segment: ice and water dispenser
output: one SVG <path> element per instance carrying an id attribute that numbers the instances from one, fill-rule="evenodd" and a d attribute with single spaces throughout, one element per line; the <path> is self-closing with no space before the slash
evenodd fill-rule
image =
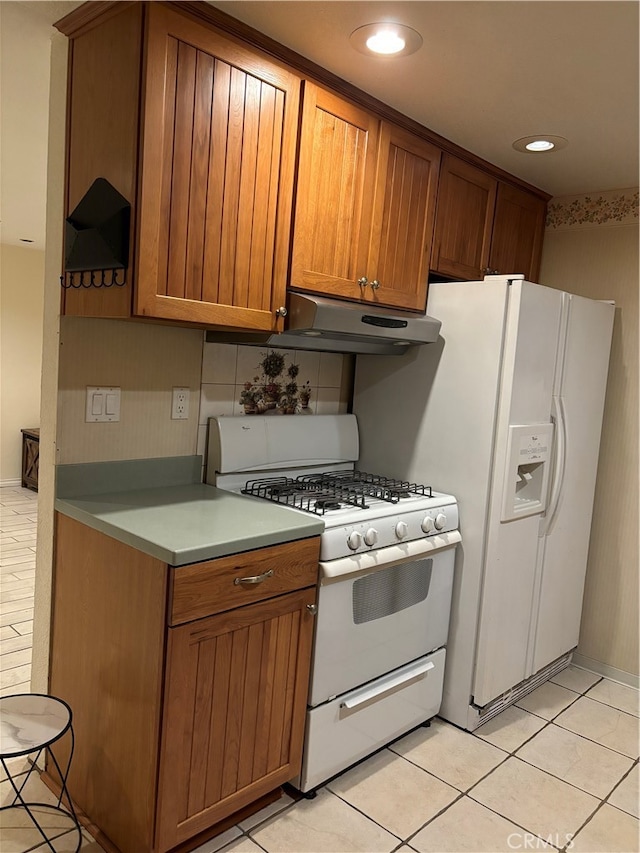
<path id="1" fill-rule="evenodd" d="M 553 424 L 547 423 L 536 425 L 510 425 L 507 452 L 507 466 L 504 487 L 502 515 L 502 521 L 507 521 L 543 512 L 546 508 L 548 480 L 552 457 Z"/>

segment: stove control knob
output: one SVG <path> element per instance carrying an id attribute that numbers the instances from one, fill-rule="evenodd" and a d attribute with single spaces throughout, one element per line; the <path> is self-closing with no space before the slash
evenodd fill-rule
<path id="1" fill-rule="evenodd" d="M 348 535 L 347 540 L 347 545 L 352 551 L 356 551 L 360 547 L 362 543 L 362 537 L 360 533 L 355 530 Z"/>
<path id="2" fill-rule="evenodd" d="M 442 513 L 438 513 L 435 519 L 434 523 L 436 530 L 442 530 L 447 522 L 446 515 Z"/>
<path id="3" fill-rule="evenodd" d="M 375 545 L 378 540 L 378 531 L 374 528 L 369 528 L 364 535 L 364 541 L 367 546 L 371 546 Z"/>
<path id="4" fill-rule="evenodd" d="M 401 540 L 407 536 L 408 531 L 408 527 L 406 523 L 400 520 L 395 527 L 395 533 L 397 538 Z"/>
<path id="5" fill-rule="evenodd" d="M 434 528 L 434 522 L 430 515 L 426 515 L 421 524 L 421 528 L 424 533 L 428 534 L 432 532 Z"/>

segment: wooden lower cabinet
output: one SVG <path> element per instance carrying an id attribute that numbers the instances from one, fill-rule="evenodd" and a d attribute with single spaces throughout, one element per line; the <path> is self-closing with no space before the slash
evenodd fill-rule
<path id="1" fill-rule="evenodd" d="M 76 743 L 68 784 L 72 798 L 106 842 L 107 849 L 130 853 L 161 853 L 188 843 L 204 832 L 300 774 L 314 620 L 309 607 L 315 603 L 319 537 L 238 554 L 238 560 L 226 557 L 177 569 L 63 515 L 57 513 L 49 692 L 68 702 L 72 709 Z M 172 626 L 177 573 L 185 572 L 187 586 L 196 583 L 199 566 L 207 578 L 226 573 L 243 604 Z M 273 594 L 267 583 L 250 586 L 251 603 L 245 603 L 243 586 L 234 584 L 234 578 L 264 571 L 266 554 L 277 578 L 283 571 L 290 586 Z M 61 742 L 57 759 L 66 762 L 69 744 Z M 46 772 L 55 780 L 55 774 L 49 765 Z"/>
<path id="2" fill-rule="evenodd" d="M 157 850 L 167 850 L 193 836 L 296 776 L 300 768 L 313 624 L 308 608 L 316 600 L 314 587 L 170 629 L 169 634 L 158 806 Z"/>

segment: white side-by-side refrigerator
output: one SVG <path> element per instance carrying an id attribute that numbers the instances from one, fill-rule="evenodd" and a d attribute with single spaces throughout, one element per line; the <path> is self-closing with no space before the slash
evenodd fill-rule
<path id="1" fill-rule="evenodd" d="M 411 349 L 402 359 L 358 355 L 353 408 L 360 424 L 360 467 L 427 484 L 458 498 L 462 544 L 458 547 L 443 702 L 439 715 L 470 731 L 567 665 L 578 642 L 614 313 L 612 302 L 591 300 L 522 280 L 521 276 L 487 276 L 484 281 L 431 284 L 427 312 L 443 322 L 439 342 Z"/>

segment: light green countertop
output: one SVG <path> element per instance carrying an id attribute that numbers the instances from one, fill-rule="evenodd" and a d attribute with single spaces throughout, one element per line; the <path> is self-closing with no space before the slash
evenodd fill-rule
<path id="1" fill-rule="evenodd" d="M 55 506 L 57 511 L 161 560 L 174 567 L 321 534 L 324 527 L 322 519 L 261 500 L 228 492 L 199 482 L 87 495 L 77 495 L 56 498 Z"/>

